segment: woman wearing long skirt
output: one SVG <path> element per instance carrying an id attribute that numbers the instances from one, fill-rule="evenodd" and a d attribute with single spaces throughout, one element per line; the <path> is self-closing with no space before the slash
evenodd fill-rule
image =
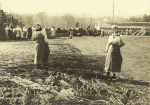
<path id="1" fill-rule="evenodd" d="M 108 79 L 111 71 L 113 74 L 112 79 L 115 79 L 116 78 L 115 75 L 116 72 L 121 72 L 121 68 L 122 62 L 123 60 L 120 52 L 120 48 L 126 44 L 124 43 L 122 38 L 119 34 L 118 31 L 118 27 L 117 25 L 113 25 L 112 28 L 113 32 L 114 31 L 112 35 L 109 36 L 106 48 L 107 55 L 106 57 L 105 68 L 105 72 L 107 72 L 107 77 Z"/>
<path id="2" fill-rule="evenodd" d="M 31 39 L 32 35 L 32 28 L 30 27 L 28 27 L 27 32 L 27 39 Z"/>
<path id="3" fill-rule="evenodd" d="M 48 58 L 50 51 L 48 46 L 48 42 L 46 33 L 45 29 L 42 29 L 40 23 L 36 23 L 36 29 L 33 33 L 32 39 L 35 40 L 35 53 L 34 64 L 36 64 L 36 68 L 39 69 L 42 64 L 44 64 L 44 69 L 46 69 L 46 66 Z"/>
<path id="4" fill-rule="evenodd" d="M 9 39 L 13 39 L 13 31 L 11 27 L 10 27 L 8 31 L 8 35 Z"/>
<path id="5" fill-rule="evenodd" d="M 16 39 L 16 35 L 17 33 L 15 28 L 13 28 L 13 39 L 15 40 Z"/>

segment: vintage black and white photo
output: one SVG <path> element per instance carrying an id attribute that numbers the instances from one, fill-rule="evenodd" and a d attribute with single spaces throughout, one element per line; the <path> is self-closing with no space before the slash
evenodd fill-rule
<path id="1" fill-rule="evenodd" d="M 0 105 L 150 105 L 149 97 L 150 98 L 149 90 L 150 77 L 150 0 L 0 0 Z"/>

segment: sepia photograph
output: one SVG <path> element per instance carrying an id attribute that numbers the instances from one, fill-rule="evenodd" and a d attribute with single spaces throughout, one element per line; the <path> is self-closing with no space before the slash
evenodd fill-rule
<path id="1" fill-rule="evenodd" d="M 0 0 L 0 105 L 150 105 L 150 90 L 149 86 L 150 80 L 150 5 L 150 0 Z"/>

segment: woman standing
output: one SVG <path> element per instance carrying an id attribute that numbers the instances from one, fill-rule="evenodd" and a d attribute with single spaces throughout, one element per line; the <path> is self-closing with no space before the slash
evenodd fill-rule
<path id="1" fill-rule="evenodd" d="M 8 39 L 9 37 L 8 36 L 8 32 L 9 28 L 8 25 L 5 29 L 5 34 Z"/>
<path id="2" fill-rule="evenodd" d="M 8 30 L 8 35 L 9 39 L 13 39 L 13 30 L 11 25 L 10 28 Z"/>
<path id="3" fill-rule="evenodd" d="M 52 26 L 51 29 L 52 38 L 55 38 L 56 31 L 54 26 Z"/>
<path id="4" fill-rule="evenodd" d="M 32 39 L 35 40 L 35 45 L 36 49 L 35 47 L 35 53 L 34 64 L 36 64 L 36 68 L 39 69 L 41 64 L 44 64 L 44 69 L 46 69 L 46 65 L 50 51 L 48 45 L 48 41 L 45 29 L 42 29 L 41 25 L 39 24 L 41 23 L 36 23 L 36 29 L 33 33 Z"/>
<path id="5" fill-rule="evenodd" d="M 13 28 L 13 39 L 16 40 L 16 36 L 17 32 L 16 33 L 16 28 Z"/>
<path id="6" fill-rule="evenodd" d="M 28 27 L 27 32 L 27 39 L 31 39 L 32 35 L 32 28 L 30 27 Z"/>
<path id="7" fill-rule="evenodd" d="M 16 33 L 16 40 L 17 40 L 21 38 L 21 29 L 17 24 Z"/>
<path id="8" fill-rule="evenodd" d="M 70 39 L 72 39 L 73 35 L 73 28 L 70 28 L 69 32 L 70 34 Z"/>
<path id="9" fill-rule="evenodd" d="M 104 31 L 105 30 L 101 29 L 101 37 L 104 37 Z"/>
<path id="10" fill-rule="evenodd" d="M 23 26 L 21 33 L 21 37 L 24 41 L 26 39 L 27 33 L 27 29 L 24 27 Z"/>
<path id="11" fill-rule="evenodd" d="M 113 72 L 112 80 L 113 79 L 117 78 L 115 76 L 115 72 L 121 72 L 121 68 L 122 62 L 123 60 L 120 52 L 120 48 L 125 45 L 125 44 L 120 36 L 120 34 L 118 32 L 118 26 L 116 25 L 114 25 L 112 26 L 113 34 L 109 36 L 106 48 L 107 55 L 106 57 L 105 68 L 105 72 L 107 72 L 107 78 L 109 78 L 110 72 Z"/>

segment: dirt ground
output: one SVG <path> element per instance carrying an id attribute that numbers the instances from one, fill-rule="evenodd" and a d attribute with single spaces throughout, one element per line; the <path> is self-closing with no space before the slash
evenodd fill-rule
<path id="1" fill-rule="evenodd" d="M 126 90 L 131 89 L 142 92 L 144 94 L 139 98 L 145 97 L 146 94 L 149 95 L 149 80 L 150 68 L 149 61 L 150 57 L 149 53 L 150 51 L 149 47 L 150 37 L 132 36 L 124 36 L 124 38 L 126 45 L 121 48 L 122 58 L 123 56 L 122 72 L 117 74 L 118 80 L 113 82 L 105 80 L 104 72 L 103 72 L 106 54 L 105 50 L 108 36 L 102 37 L 82 36 L 84 37 L 74 37 L 70 40 L 67 36 L 62 38 L 60 37 L 53 39 L 49 39 L 49 43 L 50 53 L 48 64 L 48 71 L 49 73 L 53 71 L 58 72 L 62 72 L 75 77 L 81 77 L 87 80 L 96 79 L 107 84 L 108 85 L 116 88 L 119 87 L 124 87 Z M 34 50 L 35 48 L 34 41 L 6 41 L 0 43 L 0 66 L 1 76 L 3 76 L 2 72 L 6 72 L 11 74 L 13 76 L 20 76 L 28 78 L 40 78 L 44 79 L 47 75 L 36 73 L 39 75 L 32 75 L 31 71 L 34 71 L 33 58 L 34 60 Z M 149 99 L 145 98 L 145 103 L 147 103 Z"/>

